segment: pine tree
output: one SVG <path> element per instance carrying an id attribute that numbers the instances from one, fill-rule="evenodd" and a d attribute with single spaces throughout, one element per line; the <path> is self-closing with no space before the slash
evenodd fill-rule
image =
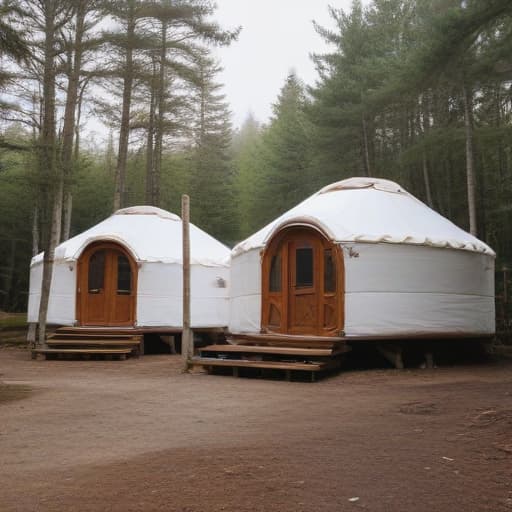
<path id="1" fill-rule="evenodd" d="M 273 116 L 269 126 L 264 130 L 260 153 L 258 161 L 262 168 L 260 182 L 255 192 L 256 200 L 252 214 L 256 222 L 260 225 L 270 220 L 298 203 L 317 186 L 311 173 L 310 160 L 310 128 L 305 111 L 307 103 L 303 84 L 293 71 L 287 78 L 273 107 Z"/>
<path id="2" fill-rule="evenodd" d="M 238 238 L 243 239 L 247 237 L 258 228 L 253 215 L 255 208 L 255 197 L 258 186 L 262 182 L 261 174 L 262 168 L 259 161 L 260 148 L 262 141 L 262 130 L 260 125 L 253 115 L 249 114 L 241 127 L 234 135 L 232 143 L 232 148 L 233 160 L 235 168 L 235 190 L 238 224 L 239 229 Z"/>
<path id="3" fill-rule="evenodd" d="M 192 209 L 192 220 L 201 228 L 227 243 L 233 243 L 237 235 L 236 211 L 234 201 L 234 176 L 230 150 L 232 131 L 230 116 L 224 93 L 220 92 L 223 86 L 215 81 L 220 68 L 207 57 L 203 56 L 198 62 L 200 81 L 196 98 L 197 107 L 195 129 L 195 140 L 191 155 L 190 185 Z"/>

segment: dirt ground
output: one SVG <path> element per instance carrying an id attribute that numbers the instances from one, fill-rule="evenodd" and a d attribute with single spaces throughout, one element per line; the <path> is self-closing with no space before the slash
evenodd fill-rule
<path id="1" fill-rule="evenodd" d="M 384 370 L 346 371 L 316 383 L 293 382 L 213 376 L 202 373 L 182 374 L 179 356 L 158 355 L 123 361 L 31 361 L 26 349 L 0 348 L 0 380 L 12 390 L 21 389 L 18 399 L 0 401 L 0 511 L 12 511 L 261 511 L 298 512 L 367 510 L 397 512 L 512 511 L 512 360 L 427 370 Z"/>

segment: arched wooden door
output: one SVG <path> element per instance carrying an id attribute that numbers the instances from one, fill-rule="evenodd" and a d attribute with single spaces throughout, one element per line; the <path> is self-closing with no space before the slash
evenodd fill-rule
<path id="1" fill-rule="evenodd" d="M 114 243 L 97 243 L 89 246 L 82 254 L 78 263 L 78 291 L 77 300 L 78 324 L 85 326 L 130 326 L 135 324 L 135 309 L 137 278 L 137 265 L 127 251 L 119 245 Z"/>
<path id="2" fill-rule="evenodd" d="M 299 335 L 337 336 L 343 329 L 343 306 L 344 288 L 343 262 L 339 248 L 315 229 L 302 227 L 290 227 L 282 230 L 273 238 L 263 256 L 262 267 L 262 327 L 263 331 Z"/>

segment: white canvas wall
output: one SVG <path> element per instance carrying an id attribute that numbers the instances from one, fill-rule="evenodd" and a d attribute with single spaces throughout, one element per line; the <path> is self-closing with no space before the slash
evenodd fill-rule
<path id="1" fill-rule="evenodd" d="M 181 328 L 182 324 L 182 266 L 177 264 L 155 263 L 142 263 L 138 272 L 138 292 L 136 306 L 136 318 L 138 326 L 156 327 L 160 326 Z M 229 269 L 225 267 L 207 267 L 191 265 L 191 327 L 227 327 L 229 312 Z M 72 261 L 68 263 L 60 261 L 55 264 L 49 303 L 48 324 L 73 325 L 76 321 L 76 262 Z M 31 267 L 28 319 L 29 322 L 37 322 L 42 278 L 42 264 L 36 264 Z"/>
<path id="2" fill-rule="evenodd" d="M 494 332 L 494 259 L 492 255 L 460 250 L 397 244 L 349 243 L 344 246 L 345 280 L 345 333 L 349 336 L 378 336 L 426 334 L 490 334 Z M 261 265 L 259 248 L 233 256 L 231 270 L 230 331 L 256 333 L 260 331 L 261 308 Z"/>
<path id="3" fill-rule="evenodd" d="M 432 334 L 490 334 L 494 332 L 494 258 L 489 255 L 468 251 L 388 244 L 346 244 L 344 252 L 345 272 L 345 331 L 348 336 L 360 336 Z"/>
<path id="4" fill-rule="evenodd" d="M 253 249 L 233 257 L 231 262 L 230 313 L 229 331 L 233 332 L 241 332 L 256 333 L 260 331 L 261 311 L 261 266 L 260 249 Z"/>
<path id="5" fill-rule="evenodd" d="M 76 295 L 76 262 L 59 262 L 54 265 L 48 309 L 47 323 L 52 324 L 72 325 L 75 319 Z M 43 266 L 42 261 L 31 266 L 30 273 L 30 283 L 28 307 L 28 322 L 38 322 L 38 318 Z"/>
<path id="6" fill-rule="evenodd" d="M 144 263 L 138 271 L 137 326 L 167 326 L 182 327 L 182 265 L 172 265 L 160 263 Z M 229 269 L 224 267 L 204 267 L 191 265 L 191 327 L 223 327 L 228 325 L 229 289 Z M 219 286 L 224 283 L 224 287 Z"/>

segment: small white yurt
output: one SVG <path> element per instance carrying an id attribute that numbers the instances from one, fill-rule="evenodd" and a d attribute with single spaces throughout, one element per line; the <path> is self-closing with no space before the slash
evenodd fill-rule
<path id="1" fill-rule="evenodd" d="M 492 335 L 495 330 L 494 291 L 494 252 L 487 245 L 456 226 L 391 181 L 371 178 L 352 178 L 327 186 L 284 214 L 238 245 L 232 250 L 231 273 L 231 309 L 229 329 L 233 335 L 271 333 L 279 335 L 334 336 L 362 339 L 477 337 Z"/>
<path id="2" fill-rule="evenodd" d="M 160 327 L 182 329 L 182 223 L 180 217 L 158 208 L 146 206 L 137 206 L 119 210 L 99 224 L 59 245 L 56 249 L 48 312 L 48 323 L 62 325 L 120 327 Z M 190 228 L 191 264 L 191 326 L 197 328 L 227 327 L 229 310 L 228 287 L 230 252 L 228 248 L 191 223 Z M 42 278 L 43 254 L 33 257 L 31 265 L 28 322 L 37 322 Z"/>

